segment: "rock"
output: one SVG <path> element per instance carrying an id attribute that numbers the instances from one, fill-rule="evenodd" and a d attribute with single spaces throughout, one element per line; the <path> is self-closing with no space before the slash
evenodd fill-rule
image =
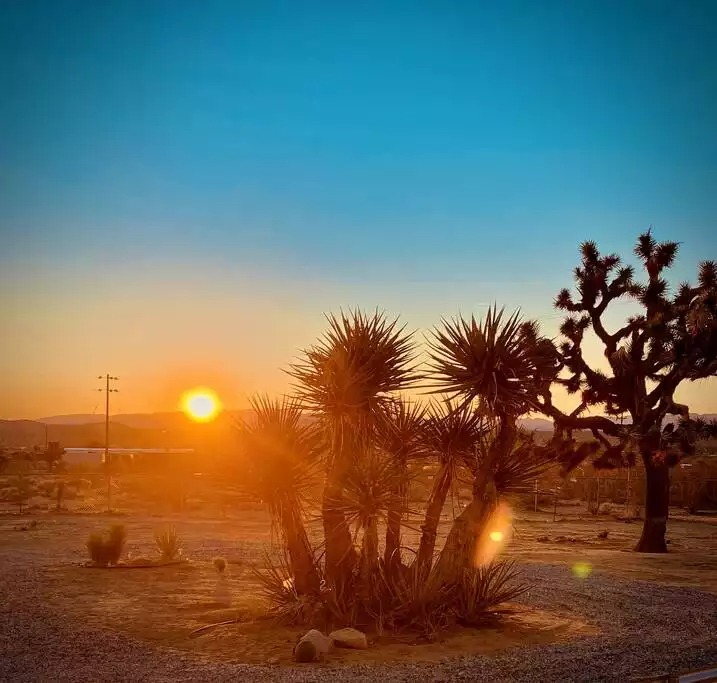
<path id="1" fill-rule="evenodd" d="M 310 662 L 319 661 L 333 649 L 333 640 L 316 629 L 312 629 L 301 637 L 294 650 L 294 657 L 297 662 Z"/>
<path id="2" fill-rule="evenodd" d="M 353 628 L 345 628 L 333 631 L 329 634 L 329 638 L 334 642 L 336 646 L 341 647 L 355 649 L 368 649 L 368 644 L 366 635 L 364 633 Z"/>
<path id="3" fill-rule="evenodd" d="M 320 661 L 320 656 L 316 649 L 315 645 L 310 641 L 299 641 L 294 650 L 294 658 L 297 663 L 308 663 Z"/>

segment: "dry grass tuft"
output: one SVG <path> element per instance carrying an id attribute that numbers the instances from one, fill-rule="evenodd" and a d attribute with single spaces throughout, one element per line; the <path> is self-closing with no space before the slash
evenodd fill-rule
<path id="1" fill-rule="evenodd" d="M 168 527 L 164 529 L 154 531 L 154 537 L 155 543 L 163 561 L 167 562 L 174 561 L 178 557 L 181 552 L 181 540 L 178 533 L 174 527 Z"/>

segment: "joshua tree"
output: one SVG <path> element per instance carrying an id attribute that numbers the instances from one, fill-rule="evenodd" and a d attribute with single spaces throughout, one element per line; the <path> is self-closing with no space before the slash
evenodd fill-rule
<path id="1" fill-rule="evenodd" d="M 497 504 L 499 495 L 533 477 L 547 466 L 553 457 L 553 450 L 536 446 L 531 439 L 519 433 L 516 423 L 517 418 L 535 408 L 539 393 L 549 385 L 556 372 L 557 358 L 552 343 L 540 335 L 536 322 L 522 321 L 517 312 L 505 320 L 502 312 L 492 306 L 482 323 L 460 318 L 450 322 L 444 321 L 442 327 L 436 330 L 430 343 L 432 374 L 436 388 L 460 401 L 459 410 L 470 410 L 477 403 L 476 417 L 482 415 L 482 422 L 473 448 L 462 453 L 462 462 L 472 474 L 472 500 L 455 520 L 439 560 L 439 574 L 445 580 L 453 578 L 461 569 L 471 565 L 485 530 L 485 526 Z"/>
<path id="2" fill-rule="evenodd" d="M 570 413 L 563 412 L 554 405 L 549 387 L 542 392 L 539 409 L 554 420 L 557 432 L 569 432 L 574 429 L 590 430 L 602 450 L 597 465 L 617 465 L 635 458 L 635 452 L 642 458 L 646 474 L 645 527 L 635 550 L 646 552 L 666 552 L 665 534 L 669 503 L 669 470 L 683 454 L 691 453 L 698 430 L 689 420 L 688 406 L 675 403 L 674 393 L 682 383 L 717 376 L 717 266 L 711 260 L 700 263 L 697 286 L 683 283 L 672 294 L 663 273 L 673 265 L 678 249 L 677 242 L 657 242 L 648 230 L 638 237 L 635 253 L 646 273 L 646 280 L 638 283 L 632 266 L 623 264 L 617 254 L 602 255 L 593 241 L 581 244 L 582 261 L 575 271 L 577 295 L 564 288 L 556 297 L 555 307 L 568 313 L 560 329 L 565 340 L 558 346 L 562 371 L 557 381 L 570 393 L 579 395 L 579 405 Z M 631 299 L 641 310 L 612 333 L 606 328 L 605 317 L 612 303 L 623 298 Z M 587 330 L 591 330 L 604 348 L 605 363 L 590 364 L 584 354 L 583 344 Z M 595 445 L 579 448 L 570 464 L 574 465 L 595 451 Z M 667 415 L 680 415 L 684 420 L 677 425 L 662 423 Z M 587 415 L 588 410 L 600 405 L 604 415 Z M 614 418 L 625 413 L 631 418 L 629 423 L 621 424 Z"/>
<path id="3" fill-rule="evenodd" d="M 319 342 L 305 351 L 301 360 L 291 367 L 290 373 L 296 381 L 297 394 L 303 408 L 318 418 L 328 442 L 328 459 L 322 510 L 326 549 L 326 576 L 339 594 L 343 592 L 356 565 L 357 559 L 347 521 L 343 498 L 346 483 L 353 464 L 364 458 L 372 451 L 378 426 L 386 420 L 386 413 L 395 398 L 394 394 L 409 386 L 418 376 L 412 371 L 413 345 L 411 338 L 395 320 L 389 322 L 384 315 L 377 312 L 370 316 L 357 312 L 328 317 L 329 328 Z"/>
<path id="4" fill-rule="evenodd" d="M 312 552 L 302 518 L 304 502 L 317 482 L 321 443 L 320 435 L 315 425 L 301 422 L 301 411 L 296 402 L 289 399 L 274 400 L 261 396 L 250 399 L 254 418 L 240 423 L 240 441 L 244 460 L 242 472 L 243 483 L 266 503 L 283 537 L 297 594 L 317 593 L 319 586 L 319 577 L 314 564 Z"/>

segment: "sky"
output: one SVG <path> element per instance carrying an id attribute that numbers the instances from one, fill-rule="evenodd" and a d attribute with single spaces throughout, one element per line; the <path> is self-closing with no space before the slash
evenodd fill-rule
<path id="1" fill-rule="evenodd" d="M 483 313 L 493 301 L 541 320 L 545 333 L 556 334 L 559 318 L 551 298 L 570 282 L 582 239 L 628 257 L 637 234 L 652 225 L 657 238 L 683 242 L 672 280 L 693 279 L 699 260 L 717 257 L 714 234 L 717 200 L 717 3 L 672 1 L 378 2 L 82 2 L 25 0 L 0 4 L 0 418 L 31 418 L 60 413 L 102 412 L 96 376 L 107 372 L 120 376 L 111 412 L 173 411 L 184 388 L 200 384 L 214 387 L 228 405 L 240 407 L 254 391 L 283 392 L 289 387 L 284 368 L 325 329 L 324 313 L 355 306 L 397 314 L 420 339 L 444 316 Z M 684 387 L 678 395 L 698 412 L 717 412 L 715 379 Z M 621 302 L 609 318 L 616 326 L 631 309 Z"/>

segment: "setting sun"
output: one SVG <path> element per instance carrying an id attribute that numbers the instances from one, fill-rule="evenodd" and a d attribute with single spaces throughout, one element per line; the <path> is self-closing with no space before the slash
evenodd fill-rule
<path id="1" fill-rule="evenodd" d="M 210 421 L 215 418 L 221 408 L 221 404 L 218 397 L 214 391 L 204 388 L 198 388 L 187 391 L 183 394 L 181 402 L 181 407 L 184 412 L 195 421 L 202 422 Z"/>

